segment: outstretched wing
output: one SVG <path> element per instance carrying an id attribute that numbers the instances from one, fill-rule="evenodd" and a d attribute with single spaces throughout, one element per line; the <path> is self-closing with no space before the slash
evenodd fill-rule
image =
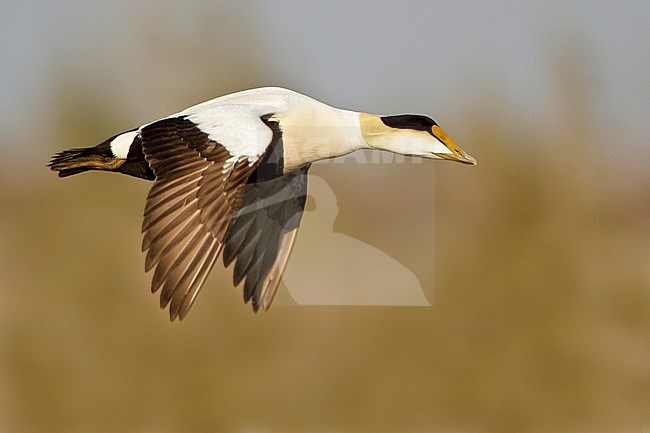
<path id="1" fill-rule="evenodd" d="M 170 303 L 170 319 L 185 317 L 220 252 L 233 217 L 240 207 L 247 180 L 256 168 L 259 159 L 251 161 L 249 156 L 235 157 L 222 145 L 214 141 L 192 121 L 182 117 L 165 119 L 143 127 L 140 133 L 145 157 L 157 177 L 147 199 L 142 230 L 144 235 L 143 250 L 147 252 L 145 267 L 147 271 L 155 268 L 152 283 L 152 293 L 161 290 L 160 301 L 162 309 Z"/>
<path id="2" fill-rule="evenodd" d="M 223 247 L 226 267 L 236 260 L 233 278 L 235 286 L 244 280 L 244 301 L 251 301 L 255 312 L 261 307 L 268 309 L 274 297 L 293 245 L 304 209 L 307 190 L 307 166 L 283 175 L 282 133 L 277 123 L 266 116 L 244 119 L 240 129 L 258 128 L 258 133 L 251 135 L 252 145 L 247 147 L 226 138 L 218 122 L 202 117 L 180 115 L 155 122 L 140 129 L 140 134 L 144 156 L 157 178 L 147 198 L 142 229 L 144 235 L 143 250 L 147 253 L 145 267 L 147 271 L 155 268 L 152 283 L 152 292 L 160 291 L 161 308 L 169 307 L 171 320 L 185 317 Z M 229 143 L 222 144 L 215 139 L 220 136 Z"/>

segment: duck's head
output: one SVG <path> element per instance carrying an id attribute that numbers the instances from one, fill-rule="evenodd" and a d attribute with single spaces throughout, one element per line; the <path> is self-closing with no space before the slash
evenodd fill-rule
<path id="1" fill-rule="evenodd" d="M 360 114 L 360 125 L 363 138 L 370 148 L 381 149 L 404 155 L 436 159 L 445 159 L 473 165 L 477 164 L 476 159 L 464 152 L 448 134 L 429 116 L 410 114 L 384 116 L 367 114 Z"/>

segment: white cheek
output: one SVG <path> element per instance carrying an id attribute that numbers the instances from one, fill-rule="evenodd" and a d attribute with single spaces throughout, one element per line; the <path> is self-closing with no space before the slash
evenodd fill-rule
<path id="1" fill-rule="evenodd" d="M 441 142 L 437 139 L 433 138 L 433 141 L 434 153 L 438 153 L 451 154 L 453 153 Z"/>
<path id="2" fill-rule="evenodd" d="M 443 153 L 450 154 L 451 152 L 445 145 L 435 138 L 426 133 L 418 133 L 416 134 L 409 134 L 398 138 L 399 144 L 402 149 L 403 153 L 415 155 L 429 155 L 432 153 Z"/>
<path id="3" fill-rule="evenodd" d="M 111 141 L 110 145 L 110 149 L 115 158 L 126 159 L 128 155 L 130 147 L 138 133 L 137 131 L 132 131 L 121 134 Z"/>

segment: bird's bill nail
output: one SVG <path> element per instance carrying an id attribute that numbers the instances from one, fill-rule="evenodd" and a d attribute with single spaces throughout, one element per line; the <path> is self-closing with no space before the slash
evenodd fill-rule
<path id="1" fill-rule="evenodd" d="M 477 160 L 469 154 L 463 152 L 459 154 L 455 153 L 451 154 L 447 153 L 441 153 L 435 154 L 442 159 L 459 162 L 472 165 L 477 165 Z"/>
<path id="2" fill-rule="evenodd" d="M 469 154 L 462 152 L 462 154 L 460 155 L 454 155 L 452 156 L 454 160 L 462 163 L 474 165 L 477 165 L 477 160 Z"/>
<path id="3" fill-rule="evenodd" d="M 438 154 L 441 158 L 456 161 L 467 164 L 477 165 L 477 160 L 473 157 L 462 150 L 458 145 L 442 128 L 437 125 L 432 127 L 432 134 L 448 148 L 453 153 L 449 154 Z"/>

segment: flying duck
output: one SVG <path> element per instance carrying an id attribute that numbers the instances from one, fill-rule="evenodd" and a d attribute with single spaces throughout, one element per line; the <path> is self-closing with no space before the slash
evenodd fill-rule
<path id="1" fill-rule="evenodd" d="M 160 308 L 169 306 L 170 320 L 185 318 L 220 252 L 226 267 L 234 262 L 233 281 L 235 287 L 243 281 L 244 302 L 251 301 L 253 310 L 268 309 L 272 302 L 295 240 L 305 204 L 307 191 L 307 173 L 312 162 L 344 155 L 359 149 L 379 149 L 410 156 L 457 161 L 466 164 L 476 164 L 476 160 L 462 150 L 431 117 L 416 114 L 376 115 L 338 109 L 293 91 L 282 88 L 266 87 L 237 92 L 202 103 L 167 117 L 111 137 L 95 147 L 65 150 L 56 154 L 47 165 L 62 178 L 90 170 L 112 171 L 152 181 L 144 212 L 142 250 L 146 252 L 145 271 L 154 270 L 151 289 L 154 293 L 160 290 Z"/>

